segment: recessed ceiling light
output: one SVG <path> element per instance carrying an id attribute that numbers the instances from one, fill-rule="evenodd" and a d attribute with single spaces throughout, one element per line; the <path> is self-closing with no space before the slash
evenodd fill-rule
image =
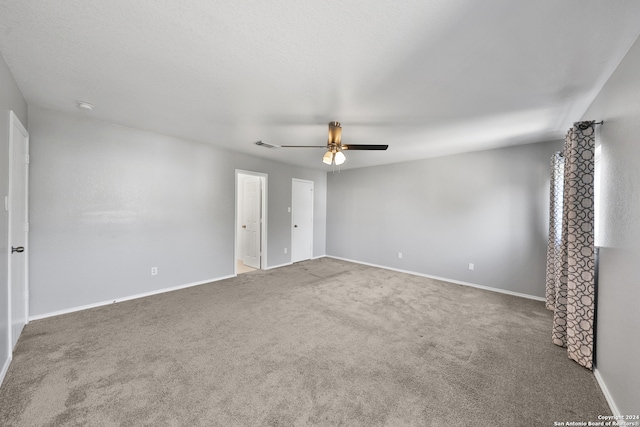
<path id="1" fill-rule="evenodd" d="M 90 103 L 82 101 L 77 101 L 77 107 L 81 109 L 89 111 L 93 110 L 94 107 L 95 106 Z"/>

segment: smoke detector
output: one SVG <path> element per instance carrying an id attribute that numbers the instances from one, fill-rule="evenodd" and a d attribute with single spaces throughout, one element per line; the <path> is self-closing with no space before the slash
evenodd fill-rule
<path id="1" fill-rule="evenodd" d="M 77 106 L 78 108 L 86 111 L 90 111 L 93 110 L 94 106 L 93 104 L 83 101 L 77 101 Z"/>

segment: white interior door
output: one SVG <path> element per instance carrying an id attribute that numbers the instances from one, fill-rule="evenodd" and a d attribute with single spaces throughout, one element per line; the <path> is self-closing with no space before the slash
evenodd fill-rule
<path id="1" fill-rule="evenodd" d="M 313 251 L 313 181 L 293 179 L 292 184 L 292 249 L 291 254 L 292 262 L 296 262 L 311 259 Z"/>
<path id="2" fill-rule="evenodd" d="M 242 260 L 245 265 L 258 269 L 260 268 L 261 238 L 261 226 L 260 222 L 261 214 L 261 183 L 259 177 L 247 176 L 243 180 L 243 199 L 241 224 L 242 246 Z"/>
<path id="3" fill-rule="evenodd" d="M 9 265 L 8 275 L 9 287 L 9 321 L 11 325 L 11 349 L 15 346 L 28 318 L 28 198 L 28 148 L 29 138 L 26 130 L 12 111 L 10 117 L 10 176 L 8 201 L 9 235 L 8 247 Z"/>

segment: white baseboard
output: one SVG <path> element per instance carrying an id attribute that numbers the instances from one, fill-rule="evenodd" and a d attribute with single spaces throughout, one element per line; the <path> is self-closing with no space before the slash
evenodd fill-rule
<path id="1" fill-rule="evenodd" d="M 327 255 L 327 257 L 360 264 L 384 269 L 418 276 L 452 283 L 481 289 L 520 297 L 540 301 L 545 301 L 545 298 L 532 295 L 487 286 L 446 278 L 421 273 L 407 270 L 404 270 L 386 266 L 369 263 L 335 256 Z"/>
<path id="2" fill-rule="evenodd" d="M 2 385 L 9 368 L 10 364 L 12 360 L 12 356 L 10 353 L 7 359 L 6 359 L 1 371 L 0 372 L 0 386 Z"/>
<path id="3" fill-rule="evenodd" d="M 601 375 L 598 369 L 594 368 L 593 372 L 596 379 L 603 393 L 613 415 L 618 417 L 622 416 L 622 415 L 618 408 Z"/>
<path id="4" fill-rule="evenodd" d="M 236 275 L 230 275 L 222 277 L 200 281 L 168 288 L 165 288 L 153 291 L 109 300 L 71 308 L 42 314 L 29 317 L 29 321 L 37 320 L 75 312 L 98 307 L 126 301 L 150 296 L 173 291 L 223 280 L 230 278 L 236 277 Z"/>
<path id="5" fill-rule="evenodd" d="M 286 262 L 288 263 L 278 264 L 280 265 L 269 266 L 265 269 L 268 270 L 293 265 L 293 262 Z M 311 260 L 313 260 L 326 257 L 328 255 L 319 255 L 321 256 L 316 256 L 311 258 Z"/>
<path id="6" fill-rule="evenodd" d="M 279 264 L 279 265 L 269 266 L 265 269 L 267 270 L 270 270 L 282 267 L 289 266 L 293 264 L 292 262 L 286 262 L 288 263 Z"/>

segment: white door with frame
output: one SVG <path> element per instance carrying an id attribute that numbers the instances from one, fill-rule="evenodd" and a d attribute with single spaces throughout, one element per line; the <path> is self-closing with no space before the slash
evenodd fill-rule
<path id="1" fill-rule="evenodd" d="M 314 182 L 294 178 L 292 181 L 292 240 L 291 261 L 296 262 L 311 259 L 313 255 L 313 196 Z"/>
<path id="2" fill-rule="evenodd" d="M 246 265 L 253 268 L 260 269 L 261 237 L 261 184 L 260 177 L 250 176 L 245 176 L 243 180 L 243 197 L 241 234 L 242 232 L 242 262 Z"/>
<path id="3" fill-rule="evenodd" d="M 9 194 L 7 200 L 7 204 L 9 222 L 8 235 L 8 251 L 9 315 L 11 343 L 11 348 L 14 348 L 24 327 L 28 322 L 28 232 L 29 228 L 28 217 L 28 200 L 29 138 L 28 133 L 15 114 L 10 111 L 9 170 Z"/>

